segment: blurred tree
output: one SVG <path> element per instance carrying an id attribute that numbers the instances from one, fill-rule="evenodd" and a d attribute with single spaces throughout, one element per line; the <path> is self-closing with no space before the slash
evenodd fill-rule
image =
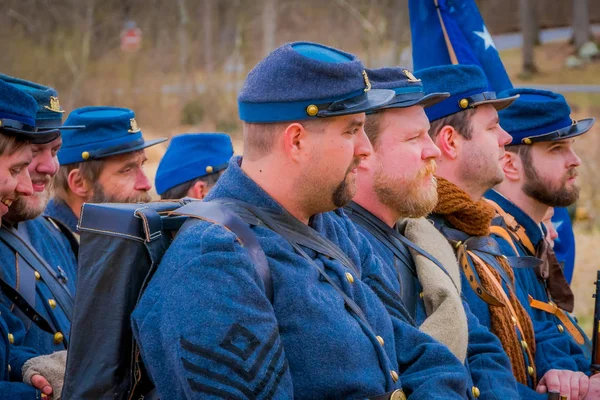
<path id="1" fill-rule="evenodd" d="M 578 50 L 592 38 L 590 34 L 589 7 L 589 0 L 573 0 L 573 24 L 572 22 L 574 45 Z"/>
<path id="2" fill-rule="evenodd" d="M 523 77 L 528 77 L 538 72 L 538 70 L 535 64 L 534 53 L 534 48 L 536 41 L 537 34 L 536 29 L 536 23 L 531 21 L 535 21 L 535 5 L 533 0 L 520 0 L 519 4 L 520 14 L 520 20 L 521 30 L 523 37 L 523 45 L 522 50 L 523 58 L 522 71 L 521 73 Z"/>

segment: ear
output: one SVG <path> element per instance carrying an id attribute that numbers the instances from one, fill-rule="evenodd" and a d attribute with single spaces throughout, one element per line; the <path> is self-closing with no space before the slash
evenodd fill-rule
<path id="1" fill-rule="evenodd" d="M 458 156 L 460 145 L 460 140 L 462 139 L 458 133 L 453 127 L 449 125 L 444 125 L 440 130 L 436 136 L 435 141 L 436 146 L 440 149 L 441 154 L 442 158 L 447 158 L 453 160 Z"/>
<path id="2" fill-rule="evenodd" d="M 80 170 L 77 168 L 72 170 L 69 174 L 67 179 L 69 190 L 77 196 L 86 200 L 92 195 L 90 186 L 86 179 L 81 175 Z"/>
<path id="3" fill-rule="evenodd" d="M 292 123 L 286 127 L 283 136 L 283 144 L 285 152 L 292 162 L 299 162 L 308 152 L 306 151 L 309 145 L 307 138 L 309 134 L 305 127 L 300 123 Z"/>
<path id="4" fill-rule="evenodd" d="M 500 162 L 505 175 L 505 178 L 511 181 L 519 181 L 522 177 L 523 165 L 520 156 L 515 153 L 506 151 Z"/>
<path id="5" fill-rule="evenodd" d="M 193 198 L 202 199 L 207 195 L 208 191 L 208 187 L 205 181 L 197 180 L 188 191 L 186 195 Z"/>

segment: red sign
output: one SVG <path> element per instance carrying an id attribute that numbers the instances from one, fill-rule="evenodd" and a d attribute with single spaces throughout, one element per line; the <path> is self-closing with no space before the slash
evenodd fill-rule
<path id="1" fill-rule="evenodd" d="M 139 50 L 141 46 L 142 38 L 142 33 L 141 29 L 137 28 L 124 29 L 121 33 L 121 50 L 124 52 L 135 52 Z"/>

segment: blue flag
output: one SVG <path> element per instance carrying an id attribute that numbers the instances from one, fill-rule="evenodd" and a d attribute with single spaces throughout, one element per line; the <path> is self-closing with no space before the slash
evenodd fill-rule
<path id="1" fill-rule="evenodd" d="M 556 207 L 554 210 L 554 215 L 552 218 L 552 223 L 558 235 L 554 242 L 554 249 L 557 259 L 563 265 L 563 273 L 568 283 L 570 284 L 572 279 L 575 265 L 575 239 L 573 231 L 571 219 L 567 208 L 563 207 Z"/>
<path id="2" fill-rule="evenodd" d="M 484 71 L 490 85 L 489 89 L 499 92 L 513 87 L 493 41 L 474 0 L 409 0 L 409 9 L 412 38 L 412 46 L 413 62 L 415 71 L 428 67 L 451 64 L 460 64 L 477 65 Z"/>

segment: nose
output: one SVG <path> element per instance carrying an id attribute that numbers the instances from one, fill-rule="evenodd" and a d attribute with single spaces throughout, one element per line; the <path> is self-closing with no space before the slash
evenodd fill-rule
<path id="1" fill-rule="evenodd" d="M 152 186 L 149 180 L 142 169 L 140 169 L 137 174 L 134 189 L 140 191 L 149 191 L 152 187 Z"/>
<path id="2" fill-rule="evenodd" d="M 367 158 L 372 154 L 373 150 L 372 145 L 367 136 L 363 128 L 361 128 L 361 132 L 357 134 L 357 139 L 355 143 L 354 153 L 356 157 Z"/>
<path id="3" fill-rule="evenodd" d="M 49 151 L 44 151 L 35 156 L 34 161 L 36 163 L 35 167 L 35 171 L 38 173 L 53 176 L 57 173 L 59 166 L 57 157 L 52 155 L 51 151 L 47 150 Z"/>
<path id="4" fill-rule="evenodd" d="M 33 190 L 32 183 L 29 173 L 27 169 L 23 169 L 23 172 L 20 173 L 17 179 L 17 185 L 15 190 L 18 196 L 29 196 L 33 194 Z"/>
<path id="5" fill-rule="evenodd" d="M 512 138 L 501 126 L 500 129 L 498 140 L 498 143 L 500 147 L 503 147 L 507 145 L 512 141 Z"/>
<path id="6" fill-rule="evenodd" d="M 436 159 L 440 157 L 441 156 L 441 152 L 440 150 L 435 143 L 434 143 L 429 135 L 426 135 L 426 139 L 425 140 L 427 141 L 422 153 L 422 159 L 426 160 L 429 159 Z"/>
<path id="7" fill-rule="evenodd" d="M 569 166 L 570 167 L 579 167 L 581 164 L 581 160 L 579 157 L 571 147 L 570 151 Z"/>

